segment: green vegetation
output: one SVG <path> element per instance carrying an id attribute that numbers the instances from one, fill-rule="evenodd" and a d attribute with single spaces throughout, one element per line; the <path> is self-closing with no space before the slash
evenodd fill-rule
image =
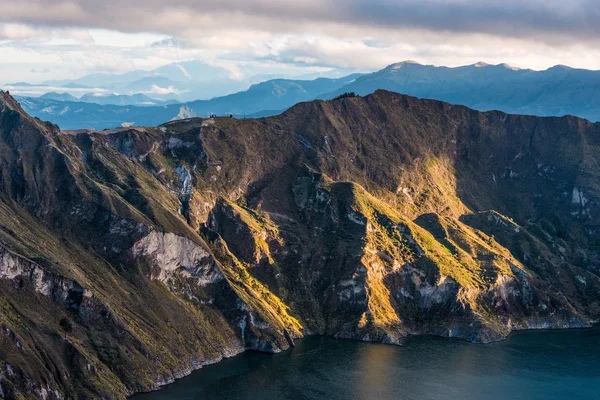
<path id="1" fill-rule="evenodd" d="M 360 97 L 359 95 L 354 92 L 346 92 L 339 95 L 332 99 L 333 100 L 337 100 L 347 98 Z"/>

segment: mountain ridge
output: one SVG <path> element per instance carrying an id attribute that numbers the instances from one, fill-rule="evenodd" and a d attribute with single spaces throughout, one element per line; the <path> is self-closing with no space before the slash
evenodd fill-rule
<path id="1" fill-rule="evenodd" d="M 600 316 L 600 265 L 597 235 L 600 224 L 600 167 L 595 159 L 600 143 L 600 125 L 574 117 L 539 117 L 475 111 L 466 107 L 379 90 L 369 96 L 299 103 L 278 116 L 257 119 L 211 118 L 170 121 L 156 128 L 124 128 L 108 131 L 62 132 L 54 125 L 29 117 L 7 93 L 0 93 L 0 278 L 0 303 L 6 352 L 0 382 L 5 393 L 35 397 L 42 393 L 117 398 L 157 387 L 206 364 L 248 349 L 274 352 L 286 349 L 300 336 L 314 334 L 394 344 L 409 334 L 431 334 L 480 342 L 499 341 L 516 329 L 584 327 Z M 69 333 L 61 329 L 62 318 L 72 325 Z"/>

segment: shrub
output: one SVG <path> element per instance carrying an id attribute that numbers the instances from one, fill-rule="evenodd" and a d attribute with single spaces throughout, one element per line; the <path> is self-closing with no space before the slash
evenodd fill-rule
<path id="1" fill-rule="evenodd" d="M 359 95 L 354 92 L 345 92 L 338 96 L 332 99 L 332 100 L 336 100 L 346 98 L 359 97 Z"/>

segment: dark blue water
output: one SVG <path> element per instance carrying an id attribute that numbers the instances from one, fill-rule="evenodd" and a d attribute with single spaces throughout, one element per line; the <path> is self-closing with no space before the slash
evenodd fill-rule
<path id="1" fill-rule="evenodd" d="M 507 341 L 487 345 L 476 345 L 457 340 L 428 337 L 414 337 L 407 339 L 404 347 L 387 345 L 337 340 L 323 337 L 311 337 L 298 341 L 294 349 L 275 355 L 249 352 L 204 368 L 156 392 L 136 396 L 134 400 L 195 399 L 420 399 L 562 399 L 600 399 L 600 327 L 583 330 L 523 332 L 512 335 Z"/>

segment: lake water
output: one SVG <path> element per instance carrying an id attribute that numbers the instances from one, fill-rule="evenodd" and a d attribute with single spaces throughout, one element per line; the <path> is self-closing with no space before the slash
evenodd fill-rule
<path id="1" fill-rule="evenodd" d="M 535 331 L 514 333 L 507 341 L 486 345 L 470 344 L 459 340 L 430 337 L 412 337 L 407 339 L 404 346 L 397 346 L 337 340 L 323 337 L 311 337 L 298 341 L 294 349 L 278 354 L 246 353 L 199 370 L 159 391 L 136 396 L 134 400 L 201 399 L 434 399 L 600 399 L 600 327 L 590 329 L 558 331 Z"/>

